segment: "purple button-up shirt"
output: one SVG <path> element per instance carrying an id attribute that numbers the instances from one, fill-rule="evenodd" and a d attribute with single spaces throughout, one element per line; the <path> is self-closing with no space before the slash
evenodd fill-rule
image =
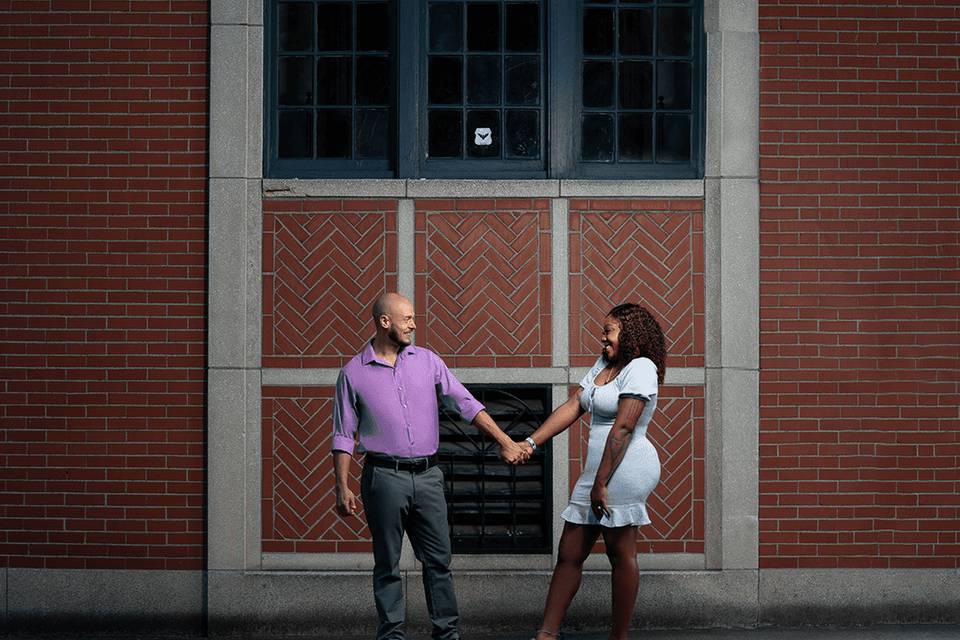
<path id="1" fill-rule="evenodd" d="M 455 405 L 464 419 L 470 422 L 484 408 L 451 373 L 439 356 L 425 348 L 407 346 L 398 355 L 395 366 L 391 366 L 375 356 L 372 344 L 368 343 L 364 350 L 343 367 L 337 381 L 333 420 L 333 450 L 353 453 L 358 432 L 360 451 L 370 451 L 401 457 L 420 457 L 435 454 L 439 443 L 439 420 L 437 392 Z"/>

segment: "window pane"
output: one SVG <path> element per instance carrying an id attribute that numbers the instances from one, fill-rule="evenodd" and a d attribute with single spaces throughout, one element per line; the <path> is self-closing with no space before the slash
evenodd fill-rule
<path id="1" fill-rule="evenodd" d="M 589 55 L 613 55 L 613 30 L 614 24 L 613 9 L 607 9 L 591 8 L 584 11 L 583 38 L 584 54 Z"/>
<path id="2" fill-rule="evenodd" d="M 691 105 L 691 66 L 690 62 L 668 61 L 658 61 L 657 66 L 657 107 L 671 109 L 689 109 Z"/>
<path id="3" fill-rule="evenodd" d="M 357 5 L 357 49 L 361 51 L 386 51 L 389 47 L 389 27 L 390 21 L 388 5 L 384 2 L 362 3 Z"/>
<path id="4" fill-rule="evenodd" d="M 429 92 L 429 100 L 431 104 L 460 104 L 462 100 L 461 57 L 431 56 L 429 60 L 428 82 Z"/>
<path id="5" fill-rule="evenodd" d="M 389 111 L 385 109 L 365 109 L 357 111 L 356 132 L 357 158 L 385 158 L 387 155 L 389 135 Z"/>
<path id="6" fill-rule="evenodd" d="M 613 74 L 613 63 L 604 61 L 586 61 L 583 66 L 583 92 L 582 101 L 584 107 L 613 107 L 613 100 L 614 81 Z"/>
<path id="7" fill-rule="evenodd" d="M 540 156 L 539 112 L 530 110 L 507 110 L 506 115 L 506 157 L 511 158 L 536 159 Z"/>
<path id="8" fill-rule="evenodd" d="M 652 64 L 648 61 L 626 61 L 619 64 L 619 106 L 625 108 L 637 108 L 648 109 L 653 107 L 652 76 Z"/>
<path id="9" fill-rule="evenodd" d="M 350 3 L 319 3 L 317 7 L 317 48 L 321 51 L 346 51 L 352 49 L 352 8 Z"/>
<path id="10" fill-rule="evenodd" d="M 648 162 L 652 161 L 652 119 L 651 114 L 644 113 L 622 114 L 619 119 L 619 133 L 618 137 L 619 147 L 619 161 L 635 161 Z"/>
<path id="11" fill-rule="evenodd" d="M 630 9 L 621 11 L 619 18 L 619 46 L 621 54 L 630 55 L 650 55 L 652 51 L 652 21 L 650 9 Z"/>
<path id="12" fill-rule="evenodd" d="M 351 79 L 351 57 L 320 57 L 317 62 L 318 94 L 317 105 L 343 105 L 350 104 L 352 100 Z"/>
<path id="13" fill-rule="evenodd" d="M 303 105 L 312 104 L 313 96 L 313 78 L 311 58 L 303 57 L 281 57 L 279 61 L 278 86 L 278 97 L 280 105 Z"/>
<path id="14" fill-rule="evenodd" d="M 687 8 L 661 8 L 659 12 L 658 29 L 658 46 L 659 54 L 666 55 L 686 56 L 691 54 L 692 44 L 692 23 L 691 10 Z"/>
<path id="15" fill-rule="evenodd" d="M 581 137 L 581 156 L 584 161 L 597 161 L 610 162 L 613 157 L 613 145 L 614 135 L 613 116 L 604 114 L 583 115 Z"/>
<path id="16" fill-rule="evenodd" d="M 351 135 L 352 131 L 350 110 L 341 110 L 321 110 L 317 112 L 317 156 L 327 158 L 351 158 Z"/>
<path id="17" fill-rule="evenodd" d="M 538 105 L 540 96 L 540 74 L 539 57 L 525 56 L 509 56 L 505 58 L 506 72 L 506 98 L 507 104 L 516 105 Z"/>
<path id="18" fill-rule="evenodd" d="M 430 5 L 430 20 L 429 31 L 430 51 L 435 52 L 449 52 L 461 50 L 462 34 L 461 5 L 452 3 L 435 3 Z"/>
<path id="19" fill-rule="evenodd" d="M 470 110 L 467 114 L 467 134 L 468 138 L 467 155 L 476 158 L 499 158 L 501 145 L 500 116 L 499 110 Z"/>
<path id="20" fill-rule="evenodd" d="M 467 101 L 471 104 L 500 104 L 501 93 L 500 66 L 500 56 L 469 56 L 467 63 Z"/>
<path id="21" fill-rule="evenodd" d="M 356 104 L 365 105 L 386 105 L 389 100 L 388 92 L 389 82 L 389 69 L 387 57 L 358 56 L 356 60 L 356 83 L 357 89 Z"/>
<path id="22" fill-rule="evenodd" d="M 287 51 L 308 50 L 312 48 L 311 29 L 312 21 L 312 4 L 305 2 L 298 2 L 294 3 L 280 3 L 279 8 L 278 26 L 279 30 L 279 45 L 281 51 Z"/>
<path id="23" fill-rule="evenodd" d="M 427 154 L 431 157 L 461 157 L 461 110 L 430 110 L 428 117 L 428 139 L 429 145 Z"/>
<path id="24" fill-rule="evenodd" d="M 467 43 L 469 51 L 500 51 L 500 31 L 499 4 L 481 3 L 468 3 L 467 8 Z"/>
<path id="25" fill-rule="evenodd" d="M 312 111 L 280 111 L 278 121 L 278 158 L 308 158 L 312 156 L 311 148 L 312 132 Z"/>
<path id="26" fill-rule="evenodd" d="M 657 162 L 688 162 L 690 158 L 690 118 L 686 115 L 663 114 L 657 116 Z"/>
<path id="27" fill-rule="evenodd" d="M 523 4 L 508 4 L 506 8 L 506 50 L 516 52 L 535 52 L 539 50 L 539 36 L 540 32 L 539 11 L 539 5 L 531 3 Z"/>

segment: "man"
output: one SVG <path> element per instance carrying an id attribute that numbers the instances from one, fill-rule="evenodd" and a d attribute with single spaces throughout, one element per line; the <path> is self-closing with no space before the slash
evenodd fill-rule
<path id="1" fill-rule="evenodd" d="M 459 382 L 434 352 L 411 344 L 415 326 L 413 305 L 407 298 L 391 292 L 379 297 L 371 309 L 376 332 L 372 341 L 341 370 L 337 383 L 334 413 L 333 457 L 336 481 L 337 511 L 344 517 L 358 513 L 357 497 L 346 485 L 356 438 L 361 452 L 366 452 L 361 481 L 361 496 L 373 542 L 375 564 L 373 582 L 375 601 L 379 619 L 377 638 L 381 640 L 403 638 L 405 606 L 399 564 L 402 539 L 405 530 L 422 565 L 424 589 L 435 640 L 458 640 L 458 612 L 450 568 L 451 554 L 442 473 L 435 458 L 439 442 L 438 393 L 458 408 L 462 417 L 496 440 L 501 445 L 501 457 L 512 464 L 524 461 L 527 453 L 501 430 L 477 400 Z"/>

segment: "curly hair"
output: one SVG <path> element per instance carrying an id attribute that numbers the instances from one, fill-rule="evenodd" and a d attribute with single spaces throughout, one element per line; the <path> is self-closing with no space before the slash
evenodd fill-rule
<path id="1" fill-rule="evenodd" d="M 666 367 L 666 339 L 659 323 L 645 307 L 632 303 L 624 303 L 614 307 L 607 315 L 620 321 L 619 347 L 615 365 L 622 367 L 637 357 L 647 357 L 657 366 L 658 383 L 663 384 Z"/>

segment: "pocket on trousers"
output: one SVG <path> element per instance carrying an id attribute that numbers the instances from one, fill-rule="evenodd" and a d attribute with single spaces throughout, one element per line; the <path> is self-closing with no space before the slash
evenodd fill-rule
<path id="1" fill-rule="evenodd" d="M 361 492 L 364 493 L 371 492 L 375 489 L 377 468 L 371 464 L 365 464 L 363 470 L 361 480 Z"/>

